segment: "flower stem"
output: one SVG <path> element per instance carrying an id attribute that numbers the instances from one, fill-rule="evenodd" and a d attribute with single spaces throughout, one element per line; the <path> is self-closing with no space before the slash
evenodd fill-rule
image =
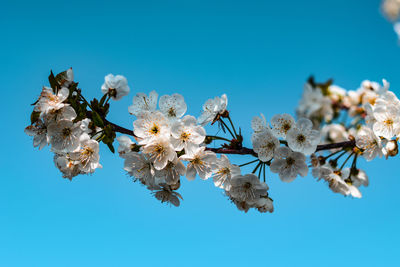
<path id="1" fill-rule="evenodd" d="M 341 171 L 347 162 L 354 154 L 354 152 L 352 152 L 345 160 L 341 166 L 339 170 Z"/>
<path id="2" fill-rule="evenodd" d="M 264 164 L 263 175 L 263 181 L 266 182 L 266 164 Z"/>
<path id="3" fill-rule="evenodd" d="M 239 165 L 239 167 L 242 167 L 256 162 L 260 160 L 257 159 L 252 161 Z"/>
<path id="4" fill-rule="evenodd" d="M 210 135 L 206 136 L 214 140 L 221 140 L 229 142 L 230 142 L 232 141 L 226 138 L 217 136 Z"/>
<path id="5" fill-rule="evenodd" d="M 265 164 L 263 162 L 260 168 L 259 167 L 259 171 L 258 176 L 260 180 L 261 178 L 261 174 L 263 167 L 264 169 Z"/>
<path id="6" fill-rule="evenodd" d="M 336 155 L 338 153 L 343 151 L 341 150 L 337 150 L 339 151 L 334 152 L 329 155 L 323 158 L 325 159 L 325 160 L 331 157 L 332 156 Z"/>
<path id="7" fill-rule="evenodd" d="M 233 123 L 230 117 L 230 115 L 227 116 L 229 117 L 227 117 L 231 125 L 233 130 L 236 137 L 237 139 L 238 137 L 238 136 Z"/>
<path id="8" fill-rule="evenodd" d="M 252 172 L 254 174 L 258 169 L 261 165 L 262 163 L 262 161 L 259 161 L 259 162 L 255 168 Z"/>
<path id="9" fill-rule="evenodd" d="M 234 139 L 236 139 L 236 137 L 232 132 L 225 122 L 221 119 L 218 120 L 223 124 L 223 125 L 229 132 Z"/>

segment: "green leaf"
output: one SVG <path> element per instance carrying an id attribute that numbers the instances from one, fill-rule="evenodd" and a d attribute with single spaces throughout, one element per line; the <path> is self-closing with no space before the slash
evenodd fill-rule
<path id="1" fill-rule="evenodd" d="M 72 83 L 69 87 L 69 97 L 71 97 L 73 93 L 73 92 L 77 90 L 78 83 Z"/>
<path id="2" fill-rule="evenodd" d="M 95 125 L 102 128 L 104 127 L 104 123 L 102 119 L 98 113 L 94 111 L 93 110 L 92 115 L 93 121 Z"/>
<path id="3" fill-rule="evenodd" d="M 51 72 L 48 78 L 49 82 L 50 85 L 53 90 L 54 93 L 57 93 L 59 88 L 59 85 L 56 80 L 52 71 Z"/>
<path id="4" fill-rule="evenodd" d="M 55 79 L 57 83 L 61 85 L 65 83 L 68 80 L 67 77 L 68 79 L 67 75 L 67 71 L 64 71 L 60 73 L 55 76 Z"/>
<path id="5" fill-rule="evenodd" d="M 31 124 L 33 124 L 38 121 L 40 116 L 40 112 L 36 111 L 33 111 L 31 114 L 30 120 L 31 118 Z"/>
<path id="6" fill-rule="evenodd" d="M 112 153 L 115 153 L 115 150 L 112 143 L 107 143 L 108 148 L 109 148 Z"/>
<path id="7" fill-rule="evenodd" d="M 109 94 L 104 94 L 100 101 L 100 106 L 103 106 L 104 103 L 108 95 Z"/>
<path id="8" fill-rule="evenodd" d="M 92 109 L 98 111 L 99 109 L 99 103 L 97 99 L 95 97 L 94 99 L 90 101 L 90 105 Z"/>

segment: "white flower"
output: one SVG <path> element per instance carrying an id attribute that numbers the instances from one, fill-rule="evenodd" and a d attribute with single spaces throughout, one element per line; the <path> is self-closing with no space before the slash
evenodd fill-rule
<path id="1" fill-rule="evenodd" d="M 256 175 L 252 174 L 247 174 L 245 175 L 239 175 L 232 177 L 231 182 L 231 187 L 229 191 L 230 196 L 235 199 L 239 201 L 253 201 L 258 199 L 263 196 L 267 196 L 268 187 L 266 183 L 261 183 L 259 179 Z"/>
<path id="2" fill-rule="evenodd" d="M 365 123 L 368 127 L 372 128 L 374 124 L 376 121 L 373 111 L 373 106 L 370 104 L 368 103 L 363 106 L 363 107 L 365 111 L 366 115 L 364 121 L 365 119 Z"/>
<path id="3" fill-rule="evenodd" d="M 325 125 L 324 125 L 321 131 L 321 134 L 326 142 L 333 143 L 342 142 L 348 140 L 349 135 L 345 127 L 341 124 L 327 124 Z"/>
<path id="4" fill-rule="evenodd" d="M 271 129 L 267 126 L 267 123 L 264 115 L 262 114 L 261 113 L 259 118 L 258 116 L 253 117 L 252 121 L 251 122 L 251 126 L 255 134 L 262 132 L 263 132 L 267 129 Z"/>
<path id="5" fill-rule="evenodd" d="M 312 175 L 313 177 L 318 179 L 319 180 L 323 179 L 324 180 L 329 180 L 329 175 L 334 172 L 333 171 L 332 166 L 331 167 L 329 163 L 327 163 L 323 165 L 319 165 L 319 164 L 312 169 Z"/>
<path id="6" fill-rule="evenodd" d="M 79 165 L 80 170 L 85 173 L 92 173 L 98 168 L 103 168 L 99 162 L 100 157 L 99 154 L 99 144 L 96 140 L 90 139 L 89 135 L 83 134 L 80 139 L 80 148 L 78 151 L 70 153 L 71 159 L 75 160 L 75 163 Z"/>
<path id="7" fill-rule="evenodd" d="M 164 168 L 160 170 L 156 170 L 156 177 L 165 180 L 165 183 L 172 186 L 172 185 L 176 185 L 180 181 L 180 177 L 185 175 L 186 173 L 186 168 L 182 162 L 179 158 L 175 157 L 174 161 L 169 161 L 165 167 L 166 168 Z"/>
<path id="8" fill-rule="evenodd" d="M 198 123 L 204 126 L 208 123 L 213 121 L 217 116 L 223 114 L 226 110 L 227 105 L 228 101 L 226 94 L 224 94 L 220 97 L 216 97 L 213 99 L 208 99 L 203 106 L 203 110 L 202 113 L 198 119 Z"/>
<path id="9" fill-rule="evenodd" d="M 133 100 L 133 104 L 130 106 L 128 108 L 129 113 L 134 115 L 137 117 L 142 115 L 143 113 L 155 111 L 157 107 L 157 103 L 158 95 L 155 91 L 149 92 L 149 96 L 143 93 L 138 93 L 134 96 Z"/>
<path id="10" fill-rule="evenodd" d="M 332 119 L 333 115 L 332 102 L 329 97 L 323 95 L 321 89 L 317 87 L 318 88 L 313 88 L 309 83 L 305 83 L 303 94 L 298 107 L 296 111 L 299 118 L 300 117 L 304 117 L 308 118 L 321 117 L 328 121 Z"/>
<path id="11" fill-rule="evenodd" d="M 134 129 L 134 133 L 139 139 L 139 144 L 143 145 L 148 143 L 157 138 L 163 137 L 168 138 L 170 137 L 170 129 L 168 121 L 161 112 L 157 111 L 155 112 L 148 112 L 143 114 L 143 116 L 138 119 L 133 123 Z"/>
<path id="12" fill-rule="evenodd" d="M 383 139 L 382 142 L 382 144 L 384 147 L 383 153 L 386 159 L 390 158 L 388 157 L 393 157 L 397 155 L 399 150 L 398 143 L 398 141 L 396 140 L 391 140 Z"/>
<path id="13" fill-rule="evenodd" d="M 374 116 L 376 121 L 373 125 L 373 130 L 377 136 L 381 136 L 385 138 L 390 139 L 400 134 L 400 112 L 399 108 L 393 105 L 389 105 L 387 106 L 379 106 L 374 109 Z"/>
<path id="14" fill-rule="evenodd" d="M 274 116 L 273 116 L 271 120 L 272 128 L 272 132 L 278 139 L 279 137 L 286 138 L 287 133 L 291 128 L 295 126 L 295 121 L 293 117 L 291 115 L 287 114 L 279 114 Z"/>
<path id="15" fill-rule="evenodd" d="M 81 123 L 81 130 L 85 133 L 89 134 L 92 133 L 92 129 L 90 129 L 90 125 L 91 121 L 89 118 L 86 118 L 82 120 Z"/>
<path id="16" fill-rule="evenodd" d="M 152 161 L 154 166 L 156 170 L 160 170 L 164 168 L 168 163 L 169 161 L 173 161 L 177 156 L 175 151 L 173 147 L 167 138 L 163 137 L 154 140 L 146 145 L 142 148 L 142 152 L 148 155 L 149 155 L 149 159 Z"/>
<path id="17" fill-rule="evenodd" d="M 119 154 L 120 157 L 125 158 L 130 155 L 130 154 L 136 150 L 137 146 L 128 136 L 120 136 L 116 138 L 119 143 L 118 149 L 117 150 Z"/>
<path id="18" fill-rule="evenodd" d="M 197 173 L 201 179 L 206 180 L 212 176 L 212 170 L 216 161 L 216 156 L 214 152 L 208 151 L 205 150 L 205 147 L 200 147 L 192 152 L 187 153 L 179 158 L 183 160 L 189 161 L 187 167 L 186 176 L 188 180 L 194 180 Z"/>
<path id="19" fill-rule="evenodd" d="M 300 118 L 297 123 L 295 127 L 293 127 L 288 131 L 287 136 L 287 140 L 289 148 L 296 152 L 300 152 L 306 154 L 304 155 L 309 155 L 315 152 L 318 145 L 320 141 L 320 135 L 318 131 L 312 129 L 313 125 L 311 121 L 305 118 Z"/>
<path id="20" fill-rule="evenodd" d="M 64 105 L 62 108 L 58 109 L 53 109 L 51 110 L 47 113 L 43 117 L 46 122 L 49 123 L 52 121 L 68 120 L 72 121 L 73 120 L 77 117 L 77 115 L 75 111 L 72 107 L 68 105 Z"/>
<path id="21" fill-rule="evenodd" d="M 101 91 L 105 94 L 109 94 L 111 98 L 115 100 L 119 100 L 124 96 L 130 93 L 130 89 L 128 85 L 127 80 L 124 76 L 120 75 L 113 76 L 115 75 L 111 74 L 107 74 L 109 75 L 105 76 L 105 81 L 101 88 Z"/>
<path id="22" fill-rule="evenodd" d="M 358 188 L 352 185 L 347 184 L 337 173 L 334 173 L 330 174 L 328 179 L 329 185 L 329 187 L 333 192 L 342 194 L 342 195 L 346 196 L 350 195 L 356 198 L 361 198 L 361 193 L 358 189 Z"/>
<path id="23" fill-rule="evenodd" d="M 68 154 L 60 154 L 56 153 L 54 156 L 54 162 L 57 168 L 63 173 L 63 177 L 72 180 L 72 178 L 76 176 L 82 172 L 79 168 L 77 163 L 73 160 L 72 160 Z"/>
<path id="24" fill-rule="evenodd" d="M 279 140 L 268 130 L 266 130 L 254 136 L 252 143 L 254 151 L 257 153 L 258 157 L 261 161 L 266 162 L 272 159 L 274 155 L 275 151 L 279 146 Z"/>
<path id="25" fill-rule="evenodd" d="M 40 116 L 42 116 L 49 113 L 50 112 L 63 108 L 66 104 L 62 103 L 68 98 L 69 92 L 68 88 L 63 87 L 58 91 L 57 95 L 53 94 L 53 90 L 52 89 L 44 86 L 38 101 L 35 106 L 35 111 L 41 112 Z"/>
<path id="26" fill-rule="evenodd" d="M 181 199 L 183 199 L 181 195 L 177 192 L 172 190 L 167 186 L 164 186 L 162 190 L 154 192 L 154 196 L 163 203 L 165 203 L 163 202 L 169 203 L 177 207 L 180 205 L 179 197 Z"/>
<path id="27" fill-rule="evenodd" d="M 256 204 L 256 208 L 257 208 L 259 212 L 263 213 L 268 212 L 272 213 L 274 211 L 273 202 L 269 197 L 261 197 L 261 198 L 257 200 Z"/>
<path id="28" fill-rule="evenodd" d="M 102 128 L 98 127 L 93 124 L 92 123 L 91 119 L 87 118 L 86 118 L 79 122 L 81 122 L 81 126 L 80 126 L 82 131 L 87 134 L 91 134 L 91 138 L 94 139 L 95 139 L 99 138 L 102 134 Z"/>
<path id="29" fill-rule="evenodd" d="M 69 152 L 73 151 L 78 148 L 80 143 L 79 139 L 82 133 L 80 126 L 80 122 L 74 123 L 69 120 L 62 120 L 58 122 L 52 122 L 48 127 L 48 134 L 50 138 L 50 142 L 52 146 L 52 150 L 56 152 Z"/>
<path id="30" fill-rule="evenodd" d="M 171 142 L 174 147 L 176 151 L 180 151 L 184 148 L 186 152 L 191 152 L 197 149 L 204 140 L 206 135 L 204 128 L 196 124 L 196 118 L 187 114 L 181 121 L 176 121 L 172 124 L 171 129 L 172 139 L 171 137 Z"/>
<path id="31" fill-rule="evenodd" d="M 376 157 L 382 157 L 384 149 L 381 142 L 381 139 L 375 135 L 375 134 L 370 128 L 363 126 L 358 132 L 356 138 L 356 144 L 358 148 L 363 149 L 363 156 L 367 161 L 371 161 L 372 160 Z"/>
<path id="32" fill-rule="evenodd" d="M 34 137 L 33 140 L 33 146 L 35 147 L 39 147 L 39 151 L 41 149 L 49 143 L 49 138 L 47 135 L 47 128 L 45 124 L 44 124 L 42 120 L 39 120 L 35 123 L 25 128 L 24 132 L 28 135 Z"/>
<path id="33" fill-rule="evenodd" d="M 356 187 L 360 187 L 362 185 L 366 187 L 369 185 L 369 180 L 367 174 L 362 170 L 358 169 L 352 170 L 349 168 L 345 168 L 342 172 L 342 176 L 345 181 L 347 181 L 347 179 L 350 179 L 352 185 Z"/>
<path id="34" fill-rule="evenodd" d="M 306 162 L 306 157 L 303 153 L 295 152 L 291 151 L 288 147 L 279 147 L 275 153 L 275 158 L 270 167 L 271 171 L 275 173 L 279 173 L 280 179 L 285 182 L 291 182 L 299 175 L 305 177 L 308 173 L 308 168 Z"/>
<path id="35" fill-rule="evenodd" d="M 124 166 L 124 170 L 128 172 L 128 174 L 134 177 L 139 180 L 142 184 L 146 185 L 150 189 L 160 188 L 159 187 L 156 182 L 155 177 L 155 170 L 153 166 L 152 161 L 148 159 L 145 155 L 141 153 L 133 152 L 125 159 Z"/>
<path id="36" fill-rule="evenodd" d="M 213 179 L 215 186 L 226 190 L 229 190 L 230 186 L 230 181 L 232 177 L 239 175 L 241 175 L 240 168 L 239 166 L 231 164 L 227 156 L 223 154 L 222 154 L 219 160 L 218 158 L 215 165 L 214 164 L 213 172 L 214 174 Z"/>
<path id="37" fill-rule="evenodd" d="M 176 93 L 170 96 L 168 95 L 164 95 L 160 97 L 159 104 L 160 110 L 168 119 L 173 120 L 181 118 L 185 113 L 187 109 L 187 106 L 182 95 Z"/>
<path id="38" fill-rule="evenodd" d="M 400 101 L 395 94 L 391 91 L 384 91 L 384 92 L 380 94 L 379 98 L 377 98 L 375 103 L 374 107 L 378 107 L 382 106 L 383 107 L 389 106 L 393 106 L 397 109 L 400 109 Z"/>
<path id="39" fill-rule="evenodd" d="M 328 90 L 329 96 L 332 101 L 337 102 L 344 98 L 344 97 L 346 94 L 346 90 L 336 85 L 330 85 L 328 88 Z"/>

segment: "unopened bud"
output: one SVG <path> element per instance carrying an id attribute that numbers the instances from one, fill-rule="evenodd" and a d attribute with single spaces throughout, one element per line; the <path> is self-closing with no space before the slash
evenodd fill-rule
<path id="1" fill-rule="evenodd" d="M 228 110 L 224 110 L 220 115 L 222 116 L 220 117 L 227 118 L 229 115 L 229 111 Z"/>
<path id="2" fill-rule="evenodd" d="M 309 157 L 311 158 L 311 163 L 313 167 L 317 167 L 319 163 L 319 160 L 315 154 L 313 154 Z"/>
<path id="3" fill-rule="evenodd" d="M 391 140 L 386 144 L 385 149 L 387 153 L 386 154 L 386 158 L 391 157 L 393 157 L 397 155 L 398 153 L 398 142 L 395 140 Z"/>
<path id="4" fill-rule="evenodd" d="M 206 145 L 211 143 L 213 140 L 213 138 L 209 136 L 206 136 L 204 141 L 204 145 L 205 143 Z"/>

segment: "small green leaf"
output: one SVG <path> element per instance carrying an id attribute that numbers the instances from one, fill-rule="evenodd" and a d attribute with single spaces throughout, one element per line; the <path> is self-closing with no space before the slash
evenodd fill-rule
<path id="1" fill-rule="evenodd" d="M 112 153 L 115 153 L 115 150 L 112 143 L 107 143 L 108 148 L 109 148 Z"/>
<path id="2" fill-rule="evenodd" d="M 56 80 L 52 71 L 51 72 L 48 78 L 49 82 L 50 85 L 53 90 L 54 93 L 57 93 L 59 88 L 59 85 Z"/>
<path id="3" fill-rule="evenodd" d="M 67 81 L 68 81 L 67 71 L 64 71 L 60 73 L 55 76 L 55 79 L 57 83 L 61 85 L 65 83 Z"/>
<path id="4" fill-rule="evenodd" d="M 31 114 L 30 120 L 31 118 L 31 124 L 33 124 L 38 121 L 40 116 L 40 112 L 36 111 L 33 111 Z"/>
<path id="5" fill-rule="evenodd" d="M 93 121 L 95 125 L 102 128 L 104 127 L 104 123 L 102 119 L 98 113 L 94 111 L 93 110 L 92 115 Z"/>
<path id="6" fill-rule="evenodd" d="M 99 103 L 97 99 L 95 97 L 94 99 L 90 101 L 90 105 L 92 109 L 98 111 L 99 109 Z"/>
<path id="7" fill-rule="evenodd" d="M 109 94 L 104 94 L 100 101 L 100 106 L 103 106 L 104 103 L 108 95 Z"/>

